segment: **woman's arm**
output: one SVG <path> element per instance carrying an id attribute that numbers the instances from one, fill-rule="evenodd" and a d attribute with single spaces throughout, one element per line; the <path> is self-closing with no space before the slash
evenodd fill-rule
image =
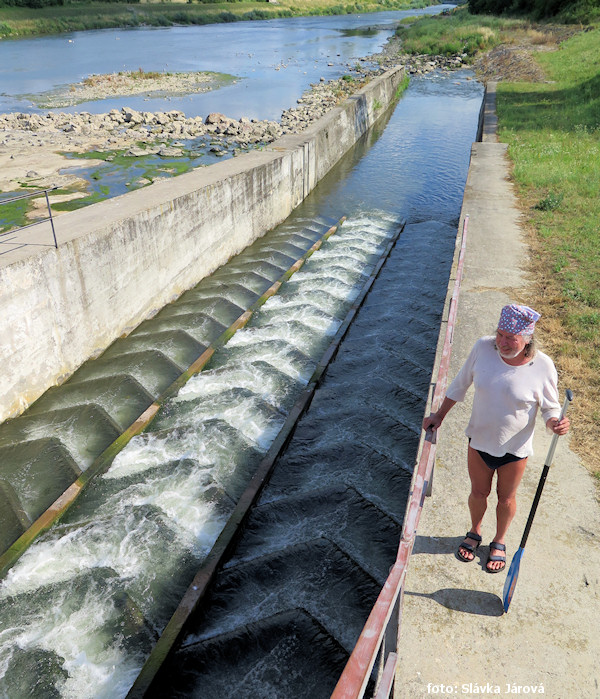
<path id="1" fill-rule="evenodd" d="M 423 419 L 423 430 L 431 429 L 434 430 L 438 429 L 449 410 L 455 405 L 456 401 L 449 398 L 445 397 L 439 410 L 431 414 Z"/>

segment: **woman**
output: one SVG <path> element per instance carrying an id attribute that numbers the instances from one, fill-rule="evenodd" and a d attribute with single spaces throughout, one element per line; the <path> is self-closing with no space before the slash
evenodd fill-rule
<path id="1" fill-rule="evenodd" d="M 531 454 L 535 419 L 539 406 L 547 428 L 558 435 L 567 434 L 570 421 L 565 417 L 559 420 L 561 409 L 558 398 L 557 373 L 551 358 L 535 348 L 533 333 L 539 314 L 529 307 L 512 304 L 502 309 L 495 336 L 482 337 L 476 342 L 465 363 L 449 387 L 439 410 L 423 420 L 423 428 L 436 430 L 454 404 L 463 400 L 470 385 L 475 385 L 472 413 L 465 433 L 469 439 L 468 465 L 471 487 L 468 503 L 471 519 L 471 528 L 456 553 L 460 561 L 469 562 L 475 558 L 475 552 L 482 540 L 481 527 L 494 474 L 497 473 L 496 533 L 490 545 L 486 568 L 489 573 L 498 573 L 506 567 L 505 536 L 516 511 L 516 492 Z"/>

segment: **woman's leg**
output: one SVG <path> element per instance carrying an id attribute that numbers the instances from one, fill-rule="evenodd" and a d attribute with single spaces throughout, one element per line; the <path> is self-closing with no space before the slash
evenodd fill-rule
<path id="1" fill-rule="evenodd" d="M 481 525 L 483 517 L 487 508 L 487 498 L 491 490 L 492 479 L 494 471 L 485 464 L 478 452 L 469 446 L 468 449 L 468 471 L 471 483 L 471 489 L 468 500 L 468 505 L 471 518 L 471 531 L 481 535 Z M 471 560 L 474 558 L 474 554 L 461 547 L 459 548 L 462 556 Z M 474 545 L 478 543 L 467 537 L 464 542 Z"/>
<path id="2" fill-rule="evenodd" d="M 506 534 L 516 512 L 516 493 L 527 465 L 527 458 L 505 464 L 498 468 L 497 488 L 498 501 L 496 511 L 497 527 L 493 542 L 505 544 Z M 493 570 L 504 567 L 501 561 L 489 561 L 487 568 Z M 490 555 L 502 555 L 503 551 L 491 548 Z"/>

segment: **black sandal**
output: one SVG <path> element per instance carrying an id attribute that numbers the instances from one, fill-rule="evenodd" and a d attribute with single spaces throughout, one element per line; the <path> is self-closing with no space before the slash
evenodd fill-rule
<path id="1" fill-rule="evenodd" d="M 472 532 L 468 532 L 465 537 L 465 541 L 468 537 L 478 543 L 474 546 L 471 544 L 465 543 L 461 543 L 456 553 L 456 557 L 462 562 L 468 563 L 473 561 L 475 557 L 475 552 L 481 543 L 482 537 L 476 533 Z M 469 552 L 473 554 L 473 558 L 469 558 L 462 554 L 460 549 L 464 549 Z"/>
<path id="2" fill-rule="evenodd" d="M 494 555 L 488 554 L 488 558 L 486 562 L 486 568 L 487 572 L 491 574 L 495 574 L 500 572 L 505 569 L 506 565 L 506 556 Z M 506 551 L 506 547 L 504 544 L 491 541 L 490 546 L 490 550 L 495 549 L 499 551 Z M 503 563 L 503 565 L 497 569 L 491 569 L 487 566 L 492 561 L 498 561 Z"/>

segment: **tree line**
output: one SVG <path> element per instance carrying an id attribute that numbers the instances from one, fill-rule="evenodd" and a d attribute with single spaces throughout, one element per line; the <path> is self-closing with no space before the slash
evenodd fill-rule
<path id="1" fill-rule="evenodd" d="M 538 20 L 558 18 L 564 21 L 575 20 L 579 17 L 583 17 L 597 10 L 600 0 L 468 0 L 469 11 L 473 14 L 484 14 L 527 17 Z"/>

